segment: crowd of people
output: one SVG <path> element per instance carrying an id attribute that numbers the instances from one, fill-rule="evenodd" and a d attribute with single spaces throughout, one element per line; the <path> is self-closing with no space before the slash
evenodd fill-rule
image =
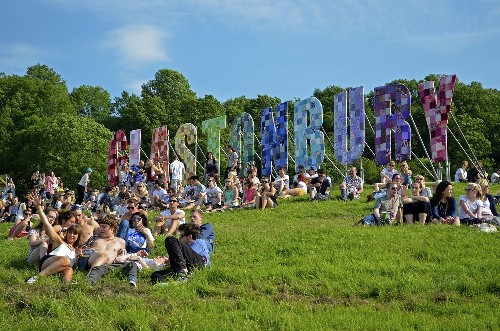
<path id="1" fill-rule="evenodd" d="M 12 177 L 0 203 L 0 221 L 13 222 L 8 239 L 28 237 L 28 252 L 25 263 L 39 267 L 39 273 L 27 279 L 27 283 L 34 283 L 41 277 L 60 273 L 64 282 L 72 282 L 74 270 L 87 271 L 86 281 L 93 285 L 113 269 L 124 269 L 129 285 L 136 286 L 140 269 L 152 268 L 151 284 L 162 283 L 171 280 L 186 281 L 194 269 L 208 266 L 215 247 L 215 232 L 212 224 L 203 222 L 203 214 L 247 208 L 261 210 L 278 207 L 279 200 L 294 196 L 303 196 L 313 200 L 323 201 L 331 199 L 332 180 L 322 168 L 300 166 L 291 180 L 285 168 L 277 170 L 277 176 L 258 176 L 257 168 L 251 167 L 242 178 L 239 174 L 237 153 L 228 145 L 228 165 L 223 176 L 219 176 L 218 163 L 212 152 L 207 153 L 204 176 L 191 175 L 187 178 L 184 165 L 175 155 L 166 173 L 161 166 L 150 161 L 136 165 L 122 167 L 118 187 L 91 188 L 93 169 L 88 168 L 78 183 L 76 193 L 63 187 L 61 180 L 51 171 L 44 174 L 37 172 L 32 176 L 28 193 L 20 199 L 15 193 L 15 187 Z M 422 175 L 413 175 L 406 162 L 401 162 L 399 172 L 392 160 L 380 173 L 381 181 L 374 184 L 374 192 L 370 195 L 374 201 L 373 212 L 356 223 L 367 225 L 437 223 L 455 225 L 499 222 L 495 197 L 488 193 L 490 183 L 480 163 L 476 165 L 476 172 L 468 172 L 466 160 L 457 171 L 456 181 L 467 181 L 466 192 L 456 200 L 453 195 L 453 184 L 447 181 L 435 182 L 430 189 Z M 345 201 L 359 199 L 364 191 L 364 182 L 353 165 L 338 186 L 338 199 Z M 166 256 L 151 256 L 158 235 L 165 235 Z M 498 171 L 490 182 L 498 182 Z M 477 182 L 468 182 L 473 177 Z M 186 211 L 190 216 L 186 222 Z M 156 216 L 151 219 L 152 210 Z"/>

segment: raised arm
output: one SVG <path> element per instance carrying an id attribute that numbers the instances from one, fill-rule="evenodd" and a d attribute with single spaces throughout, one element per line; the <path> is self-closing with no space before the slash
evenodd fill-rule
<path id="1" fill-rule="evenodd" d="M 42 222 L 44 226 L 46 234 L 47 234 L 54 247 L 56 247 L 62 244 L 63 243 L 63 239 L 58 235 L 48 220 L 42 206 L 43 201 L 40 195 L 35 195 L 33 199 L 33 201 L 36 207 L 38 215 L 39 215 Z"/>

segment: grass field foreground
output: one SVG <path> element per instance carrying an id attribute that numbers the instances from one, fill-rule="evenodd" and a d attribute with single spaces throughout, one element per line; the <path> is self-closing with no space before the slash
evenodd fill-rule
<path id="1" fill-rule="evenodd" d="M 76 285 L 64 285 L 57 276 L 47 277 L 32 285 L 27 285 L 24 280 L 38 271 L 25 266 L 24 260 L 28 251 L 27 240 L 4 241 L 0 258 L 0 294 L 2 302 L 0 325 L 1 330 L 114 330 L 163 330 L 170 329 L 227 330 L 307 330 L 352 329 L 393 330 L 418 329 L 431 330 L 500 329 L 500 263 L 498 250 L 500 238 L 498 233 L 487 234 L 469 227 L 407 225 L 379 227 L 354 227 L 353 223 L 370 212 L 372 205 L 364 199 L 346 203 L 340 201 L 312 202 L 299 199 L 280 202 L 278 209 L 262 211 L 244 210 L 205 214 L 205 220 L 214 224 L 217 238 L 212 268 L 199 271 L 185 284 L 172 283 L 166 286 L 152 286 L 148 285 L 150 271 L 141 271 L 138 288 L 130 288 L 123 273 L 117 271 L 91 287 L 85 284 L 85 273 L 75 273 Z M 153 255 L 165 254 L 163 243 L 164 237 L 159 236 Z M 9 224 L 0 224 L 0 233 L 7 234 Z M 462 192 L 465 186 L 457 184 L 455 196 Z"/>

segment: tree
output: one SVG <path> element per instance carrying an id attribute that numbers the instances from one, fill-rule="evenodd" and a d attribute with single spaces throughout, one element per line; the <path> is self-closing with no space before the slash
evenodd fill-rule
<path id="1" fill-rule="evenodd" d="M 98 122 L 103 123 L 109 116 L 110 118 L 112 106 L 109 92 L 98 86 L 93 86 L 83 85 L 71 91 L 70 97 L 72 104 L 78 115 L 92 118 Z"/>
<path id="2" fill-rule="evenodd" d="M 101 187 L 107 183 L 107 157 L 109 144 L 112 134 L 109 130 L 91 119 L 69 114 L 62 114 L 49 118 L 42 119 L 35 117 L 30 119 L 31 125 L 15 133 L 8 153 L 9 157 L 6 161 L 9 172 L 16 180 L 19 187 L 26 189 L 27 182 L 33 172 L 37 170 L 44 171 L 53 170 L 56 174 L 61 176 L 66 186 L 74 189 L 87 167 L 92 167 L 94 171 L 92 182 L 92 187 Z"/>

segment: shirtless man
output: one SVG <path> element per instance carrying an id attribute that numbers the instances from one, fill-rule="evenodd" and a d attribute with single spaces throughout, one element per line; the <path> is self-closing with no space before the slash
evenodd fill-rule
<path id="1" fill-rule="evenodd" d="M 94 284 L 113 269 L 125 269 L 128 275 L 129 284 L 135 287 L 137 282 L 138 268 L 137 264 L 133 261 L 120 262 L 116 261 L 116 257 L 126 252 L 126 244 L 123 239 L 115 236 L 117 230 L 118 220 L 112 215 L 107 215 L 98 221 L 99 225 L 100 238 L 95 240 L 90 248 L 95 251 L 89 256 L 88 264 L 91 268 L 87 276 L 87 282 L 90 284 Z M 142 251 L 136 254 L 142 257 L 146 257 L 148 254 Z"/>
<path id="2" fill-rule="evenodd" d="M 82 228 L 82 234 L 83 242 L 88 246 L 90 245 L 89 240 L 93 236 L 95 231 L 99 228 L 99 224 L 95 220 L 91 218 L 87 218 L 84 214 L 80 205 L 75 204 L 71 209 L 75 219 L 75 223 L 80 225 Z"/>

